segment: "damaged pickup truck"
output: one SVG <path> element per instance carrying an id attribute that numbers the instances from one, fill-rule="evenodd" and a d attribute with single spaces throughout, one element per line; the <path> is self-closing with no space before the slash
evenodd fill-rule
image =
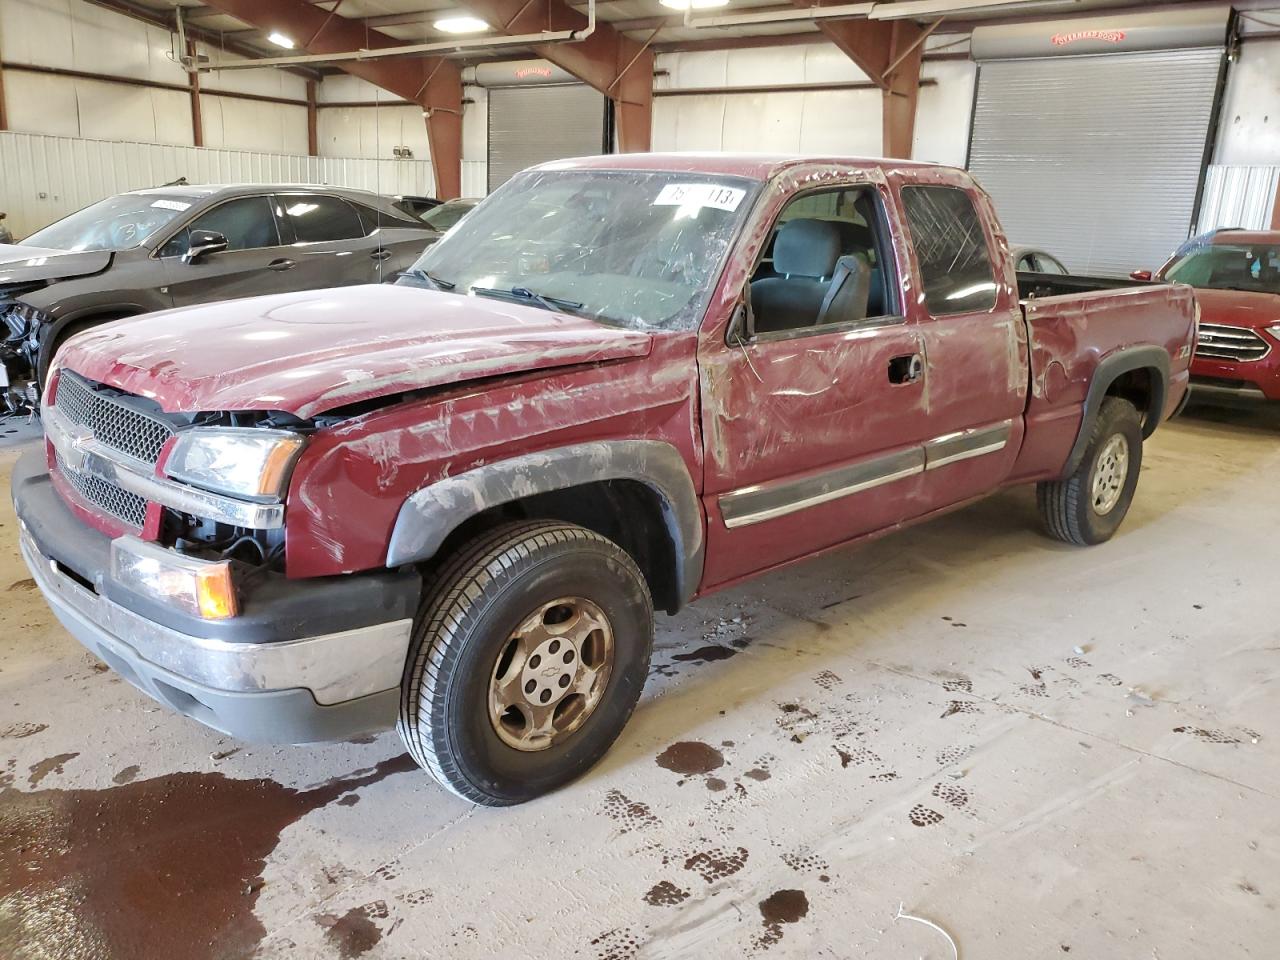
<path id="1" fill-rule="evenodd" d="M 22 552 L 54 612 L 79 640 L 131 682 L 172 708 L 238 738 L 298 743 L 397 726 L 411 755 L 452 792 L 483 805 L 516 804 L 555 789 L 593 766 L 620 734 L 647 680 L 654 614 L 808 556 L 956 508 L 1008 485 L 1035 482 L 1047 532 L 1071 544 L 1099 544 L 1115 534 L 1135 494 L 1144 440 L 1175 410 L 1186 389 L 1197 311 L 1190 288 L 1149 283 L 1090 291 L 1082 279 L 1017 274 L 990 199 L 962 170 L 886 160 L 637 155 L 555 162 L 517 175 L 425 254 L 398 284 L 315 291 L 188 308 L 114 323 L 73 337 L 55 361 L 43 407 L 45 447 L 24 457 L 13 474 Z"/>

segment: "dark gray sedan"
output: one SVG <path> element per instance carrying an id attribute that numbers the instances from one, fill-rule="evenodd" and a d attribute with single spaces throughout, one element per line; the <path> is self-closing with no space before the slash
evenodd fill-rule
<path id="1" fill-rule="evenodd" d="M 41 230 L 16 245 L 0 245 L 0 392 L 10 398 L 9 386 L 26 380 L 42 383 L 58 346 L 71 334 L 109 320 L 167 308 L 231 298 L 384 281 L 411 265 L 436 233 L 389 198 L 363 191 L 304 185 L 165 186 L 130 192 L 99 201 Z"/>

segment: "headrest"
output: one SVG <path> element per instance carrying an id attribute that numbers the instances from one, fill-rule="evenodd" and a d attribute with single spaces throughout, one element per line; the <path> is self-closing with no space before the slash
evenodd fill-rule
<path id="1" fill-rule="evenodd" d="M 834 272 L 836 263 L 841 254 L 841 240 L 838 228 L 830 222 L 812 219 L 798 219 L 787 222 L 780 228 L 775 242 L 773 260 L 774 271 L 779 274 L 804 277 L 830 277 Z"/>

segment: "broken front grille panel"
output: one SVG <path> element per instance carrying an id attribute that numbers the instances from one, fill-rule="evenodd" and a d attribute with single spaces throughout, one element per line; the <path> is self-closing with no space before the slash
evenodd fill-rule
<path id="1" fill-rule="evenodd" d="M 56 464 L 60 473 L 82 498 L 112 517 L 132 527 L 141 529 L 145 521 L 147 505 L 145 499 L 121 488 L 114 484 L 91 475 L 78 473 L 67 467 L 59 457 Z"/>
<path id="2" fill-rule="evenodd" d="M 73 423 L 90 429 L 98 442 L 148 465 L 155 465 L 164 445 L 174 432 L 169 424 L 136 408 L 136 400 L 128 395 L 116 396 L 95 389 L 89 382 L 75 374 L 65 371 L 60 375 L 55 403 L 59 411 Z"/>
<path id="3" fill-rule="evenodd" d="M 1260 335 L 1250 329 L 1224 325 L 1202 323 L 1199 328 L 1199 336 L 1195 352 L 1197 356 L 1206 359 L 1234 361 L 1254 361 L 1262 359 L 1269 353 L 1270 346 Z"/>
<path id="4" fill-rule="evenodd" d="M 71 372 L 63 371 L 59 378 L 55 400 L 56 409 L 69 421 L 91 431 L 98 442 L 149 467 L 157 464 L 163 446 L 173 434 L 173 428 L 166 422 L 138 407 L 140 399 L 103 388 Z M 84 500 L 120 522 L 139 529 L 144 525 L 147 503 L 145 499 L 110 482 L 89 474 L 76 473 L 59 458 L 57 464 L 59 472 Z"/>

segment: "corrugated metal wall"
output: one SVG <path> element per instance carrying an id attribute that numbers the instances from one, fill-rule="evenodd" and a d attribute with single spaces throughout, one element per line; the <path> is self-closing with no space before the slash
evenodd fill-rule
<path id="1" fill-rule="evenodd" d="M 1198 225 L 1198 233 L 1221 227 L 1234 227 L 1263 230 L 1270 228 L 1277 192 L 1280 188 L 1280 166 L 1242 165 L 1212 165 L 1207 169 Z"/>
<path id="2" fill-rule="evenodd" d="M 0 131 L 0 209 L 8 213 L 8 224 L 16 237 L 24 236 L 55 220 L 100 199 L 124 191 L 168 182 L 185 176 L 190 183 L 325 183 L 391 194 L 431 194 L 434 189 L 432 166 L 428 160 L 391 160 L 302 156 L 140 143 L 101 141 Z"/>

